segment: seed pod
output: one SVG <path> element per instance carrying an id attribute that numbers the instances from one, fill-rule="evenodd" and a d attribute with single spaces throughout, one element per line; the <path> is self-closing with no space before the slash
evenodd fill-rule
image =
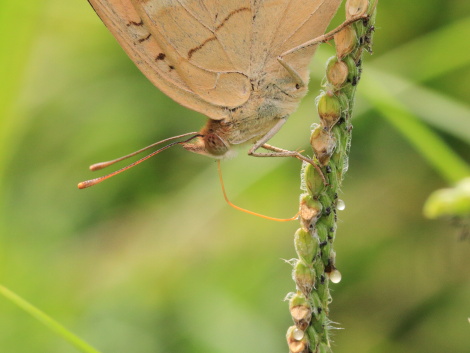
<path id="1" fill-rule="evenodd" d="M 308 230 L 313 229 L 313 227 L 320 216 L 322 211 L 322 206 L 320 202 L 316 200 L 309 194 L 301 194 L 300 209 L 300 216 L 302 224 L 304 229 L 308 231 Z"/>
<path id="2" fill-rule="evenodd" d="M 306 298 L 310 293 L 315 284 L 315 270 L 311 267 L 308 266 L 301 261 L 297 261 L 293 271 L 293 278 L 297 285 L 298 291 L 299 289 Z"/>
<path id="3" fill-rule="evenodd" d="M 292 317 L 296 325 L 300 330 L 305 331 L 309 324 L 311 320 L 312 310 L 310 306 L 303 295 L 297 294 L 292 297 L 289 303 L 289 309 Z"/>
<path id="4" fill-rule="evenodd" d="M 329 82 L 338 90 L 346 80 L 348 76 L 348 66 L 342 61 L 338 61 L 337 57 L 333 56 L 327 63 L 326 76 Z"/>
<path id="5" fill-rule="evenodd" d="M 296 232 L 294 238 L 294 242 L 296 251 L 300 258 L 302 260 L 306 263 L 311 263 L 313 259 L 317 253 L 318 249 L 318 243 L 311 234 L 307 231 L 303 229 L 299 228 Z"/>
<path id="6" fill-rule="evenodd" d="M 322 166 L 328 164 L 330 158 L 335 148 L 336 141 L 332 135 L 327 131 L 318 126 L 313 132 L 311 136 L 310 142 L 316 156 Z"/>
<path id="7" fill-rule="evenodd" d="M 291 308 L 297 306 L 302 306 L 307 305 L 308 307 L 308 303 L 306 299 L 301 293 L 297 292 L 298 293 L 291 293 L 290 292 L 291 296 L 289 300 L 289 307 Z"/>
<path id="8" fill-rule="evenodd" d="M 332 93 L 328 92 L 324 92 L 318 99 L 317 104 L 318 113 L 320 117 L 323 127 L 329 130 L 335 125 L 341 116 L 341 106 L 340 101 L 337 96 Z"/>
<path id="9" fill-rule="evenodd" d="M 289 349 L 289 353 L 308 353 L 308 343 L 307 336 L 304 332 L 300 330 L 294 325 L 289 328 L 287 332 L 286 337 Z"/>
<path id="10" fill-rule="evenodd" d="M 367 12 L 369 4 L 369 0 L 347 0 L 345 7 L 346 9 L 346 19 L 351 19 L 351 18 L 363 15 Z"/>
<path id="11" fill-rule="evenodd" d="M 336 34 L 335 33 L 334 39 L 336 47 L 336 51 L 338 59 L 341 60 L 347 55 L 351 53 L 355 49 L 357 42 L 356 32 L 352 25 L 346 27 Z"/>
<path id="12" fill-rule="evenodd" d="M 322 177 L 318 172 L 314 166 L 312 164 L 308 163 L 305 167 L 303 177 L 304 182 L 307 189 L 306 191 L 308 191 L 313 195 L 311 196 L 317 197 L 323 190 L 325 186 Z"/>

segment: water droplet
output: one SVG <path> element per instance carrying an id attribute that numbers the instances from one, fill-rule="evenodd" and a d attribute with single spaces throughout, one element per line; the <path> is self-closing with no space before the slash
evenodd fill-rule
<path id="1" fill-rule="evenodd" d="M 344 210 L 346 206 L 344 201 L 340 199 L 338 199 L 337 202 L 336 206 L 337 210 L 341 210 L 340 211 Z"/>
<path id="2" fill-rule="evenodd" d="M 297 328 L 295 328 L 292 333 L 292 337 L 296 340 L 298 341 L 303 339 L 305 332 Z"/>
<path id="3" fill-rule="evenodd" d="M 329 273 L 329 278 L 331 282 L 335 283 L 339 283 L 341 281 L 342 277 L 341 272 L 336 269 L 335 269 Z"/>

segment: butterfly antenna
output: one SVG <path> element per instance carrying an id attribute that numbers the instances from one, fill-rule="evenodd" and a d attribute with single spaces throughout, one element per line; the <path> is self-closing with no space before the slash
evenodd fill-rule
<path id="1" fill-rule="evenodd" d="M 185 137 L 189 135 L 194 135 L 189 138 L 183 141 L 179 141 L 173 142 L 130 164 L 122 168 L 104 176 L 81 182 L 78 184 L 78 188 L 81 189 L 88 188 L 125 171 L 137 165 L 161 152 L 175 145 L 187 143 L 197 137 L 202 136 L 196 132 L 191 132 L 162 140 L 148 146 L 125 156 L 110 161 L 94 164 L 90 166 L 90 170 L 94 171 L 99 170 L 118 162 L 133 156 L 151 148 L 159 144 L 167 142 L 178 138 Z"/>
<path id="2" fill-rule="evenodd" d="M 240 211 L 253 215 L 266 219 L 274 221 L 282 222 L 286 222 L 296 220 L 298 219 L 300 212 L 299 212 L 291 218 L 285 219 L 276 218 L 257 213 L 240 207 L 235 205 L 230 201 L 229 200 L 226 193 L 223 180 L 222 173 L 220 160 L 217 160 L 219 178 L 224 198 L 227 203 L 232 207 Z"/>
<path id="3" fill-rule="evenodd" d="M 91 165 L 89 168 L 91 171 L 95 171 L 100 170 L 118 162 L 134 156 L 141 153 L 142 152 L 152 148 L 160 144 L 176 139 L 184 137 L 191 135 L 196 135 L 199 133 L 195 132 L 189 132 L 191 133 L 187 133 L 180 135 L 171 137 L 154 143 L 148 146 L 122 157 L 109 161 L 102 162 Z"/>

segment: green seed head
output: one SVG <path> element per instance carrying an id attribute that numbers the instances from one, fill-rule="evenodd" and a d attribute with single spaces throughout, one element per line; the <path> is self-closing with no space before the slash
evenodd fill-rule
<path id="1" fill-rule="evenodd" d="M 301 261 L 298 261 L 294 268 L 293 277 L 297 285 L 298 290 L 300 290 L 304 296 L 308 296 L 311 292 L 311 291 L 314 286 L 315 282 L 315 272 L 313 268 L 307 265 Z"/>
<path id="2" fill-rule="evenodd" d="M 378 0 L 346 0 L 346 19 L 358 19 L 334 35 L 337 56 L 328 60 L 326 68 L 326 77 L 322 83 L 325 91 L 321 93 L 316 102 L 321 124 L 314 124 L 310 140 L 314 153 L 313 160 L 319 163 L 321 170 L 315 165 L 303 164 L 300 206 L 301 228 L 296 231 L 294 241 L 298 259 L 293 261 L 293 278 L 296 283 L 297 294 L 290 296 L 289 307 L 295 325 L 289 329 L 287 337 L 290 353 L 331 353 L 330 336 L 329 332 L 332 323 L 328 318 L 328 307 L 331 302 L 330 287 L 341 280 L 341 274 L 335 267 L 335 254 L 333 243 L 336 231 L 337 214 L 344 206 L 338 196 L 344 174 L 347 170 L 352 128 L 350 119 L 357 85 L 361 75 L 362 53 L 371 49 L 375 11 Z"/>
<path id="3" fill-rule="evenodd" d="M 316 227 L 316 233 L 320 240 L 321 241 L 325 241 L 328 239 L 329 229 L 330 225 L 328 223 L 328 219 L 324 217 L 323 217 L 317 222 Z"/>
<path id="4" fill-rule="evenodd" d="M 318 126 L 312 133 L 310 141 L 312 148 L 314 151 L 315 155 L 322 166 L 328 164 L 330 158 L 335 148 L 336 141 L 332 135 L 327 131 Z"/>
<path id="5" fill-rule="evenodd" d="M 294 241 L 296 251 L 301 260 L 307 263 L 311 263 L 318 251 L 318 243 L 309 232 L 299 227 L 295 234 Z"/>
<path id="6" fill-rule="evenodd" d="M 307 336 L 304 331 L 300 330 L 296 325 L 289 327 L 287 332 L 286 337 L 289 349 L 289 353 L 303 353 L 307 351 L 308 347 L 308 343 Z"/>
<path id="7" fill-rule="evenodd" d="M 348 76 L 348 66 L 342 61 L 338 61 L 337 57 L 333 56 L 327 63 L 326 76 L 329 82 L 338 90 L 346 80 Z"/>
<path id="8" fill-rule="evenodd" d="M 297 327 L 303 331 L 307 328 L 309 324 L 311 319 L 312 311 L 310 306 L 303 295 L 297 294 L 289 301 L 289 309 L 292 317 Z"/>
<path id="9" fill-rule="evenodd" d="M 292 308 L 296 306 L 308 306 L 308 303 L 305 297 L 299 292 L 295 293 L 291 293 L 292 295 L 289 300 L 289 308 Z"/>
<path id="10" fill-rule="evenodd" d="M 303 178 L 306 187 L 306 191 L 311 192 L 312 196 L 316 197 L 324 190 L 325 186 L 323 180 L 321 176 L 316 169 L 312 164 L 309 163 L 304 167 Z"/>
<path id="11" fill-rule="evenodd" d="M 314 225 L 320 216 L 322 211 L 322 205 L 319 201 L 315 199 L 309 194 L 301 194 L 300 209 L 300 217 L 303 228 L 306 230 L 312 229 Z"/>
<path id="12" fill-rule="evenodd" d="M 329 130 L 337 123 L 341 116 L 341 103 L 337 96 L 329 92 L 324 92 L 319 98 L 317 104 L 318 113 L 320 117 L 323 127 Z"/>

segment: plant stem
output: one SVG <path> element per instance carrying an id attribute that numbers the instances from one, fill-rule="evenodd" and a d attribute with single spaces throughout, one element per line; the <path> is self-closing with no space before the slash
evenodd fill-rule
<path id="1" fill-rule="evenodd" d="M 331 352 L 330 337 L 329 331 L 334 327 L 329 319 L 329 305 L 332 300 L 329 289 L 330 281 L 337 284 L 341 279 L 341 275 L 335 266 L 335 252 L 333 248 L 337 225 L 337 211 L 344 209 L 344 202 L 337 197 L 339 192 L 344 175 L 348 168 L 348 157 L 350 148 L 352 127 L 351 119 L 356 89 L 362 70 L 362 55 L 364 50 L 371 51 L 377 1 L 359 0 L 347 0 L 346 5 L 347 22 L 349 16 L 356 16 L 361 10 L 368 14 L 366 19 L 352 23 L 335 35 L 336 55 L 328 60 L 324 88 L 317 99 L 318 112 L 320 117 L 320 124 L 314 124 L 310 140 L 314 154 L 314 159 L 321 168 L 323 176 L 311 164 L 304 164 L 301 174 L 303 193 L 300 198 L 300 213 L 301 227 L 295 232 L 294 243 L 298 258 L 293 261 L 293 277 L 296 283 L 296 292 L 289 295 L 289 308 L 295 324 L 288 329 L 287 337 L 290 353 L 316 353 Z M 325 185 L 322 176 L 327 180 Z"/>
<path id="2" fill-rule="evenodd" d="M 101 353 L 68 330 L 62 325 L 28 302 L 4 286 L 0 285 L 0 295 L 2 295 L 27 313 L 41 322 L 47 327 L 76 347 L 79 351 L 86 353 Z"/>

